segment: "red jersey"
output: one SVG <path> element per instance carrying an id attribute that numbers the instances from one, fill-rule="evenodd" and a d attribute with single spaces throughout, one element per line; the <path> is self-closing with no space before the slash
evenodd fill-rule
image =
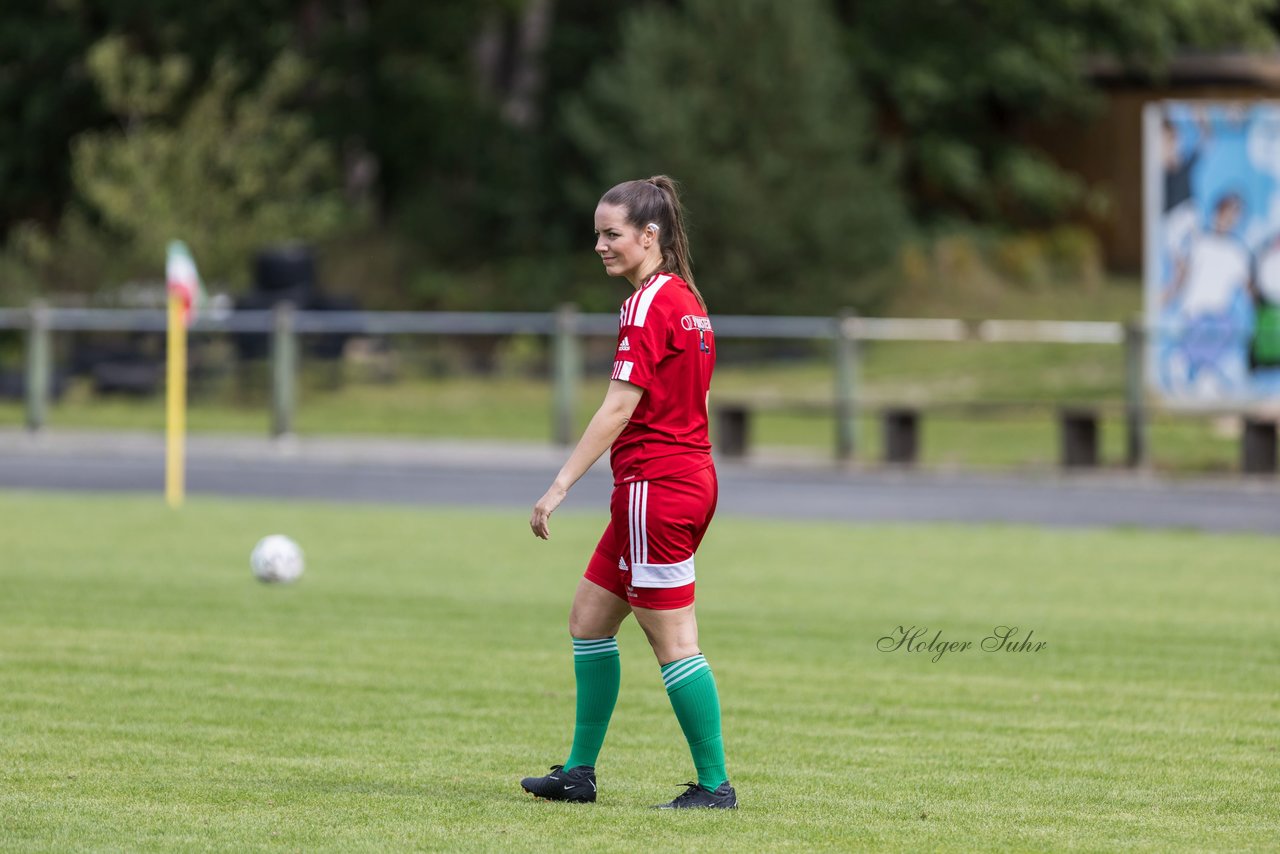
<path id="1" fill-rule="evenodd" d="M 615 484 L 680 476 L 712 465 L 708 428 L 707 397 L 715 362 L 715 342 L 710 320 L 685 281 L 672 273 L 658 273 L 648 279 L 621 307 L 618 344 L 611 378 L 638 385 L 645 392 L 626 426 L 611 447 L 611 462 Z"/>

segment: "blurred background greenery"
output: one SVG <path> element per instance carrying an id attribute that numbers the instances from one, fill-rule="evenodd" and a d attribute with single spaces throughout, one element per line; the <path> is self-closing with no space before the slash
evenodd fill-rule
<path id="1" fill-rule="evenodd" d="M 121 283 L 156 278 L 168 239 L 186 239 L 212 288 L 235 294 L 248 288 L 254 248 L 287 239 L 318 244 L 324 285 L 374 309 L 543 309 L 563 299 L 610 311 L 617 295 L 602 285 L 591 252 L 590 210 L 603 189 L 618 180 L 665 171 L 684 180 L 701 287 L 719 313 L 826 313 L 842 306 L 884 311 L 903 288 L 940 283 L 1027 287 L 1095 285 L 1106 273 L 1090 223 L 1108 209 L 1107 192 L 1059 165 L 1032 141 L 1034 129 L 1085 120 L 1099 109 L 1100 84 L 1089 68 L 1098 57 L 1155 83 L 1186 50 L 1266 51 L 1275 41 L 1274 0 L 977 0 L 638 0 L 620 5 L 581 0 L 267 0 L 252 4 L 128 0 L 14 0 L 0 18 L 0 304 L 21 304 L 34 294 L 109 300 Z"/>
<path id="2" fill-rule="evenodd" d="M 1081 162 L 1134 174 L 1138 139 L 1116 145 L 1100 123 L 1115 120 L 1119 80 L 1134 104 L 1168 94 L 1186 57 L 1276 58 L 1277 0 L 639 0 L 619 5 L 583 0 L 266 0 L 252 4 L 163 0 L 14 0 L 0 18 L 0 305 L 138 305 L 137 294 L 160 289 L 165 243 L 186 240 L 211 291 L 240 299 L 254 288 L 253 258 L 261 247 L 301 240 L 317 248 L 320 287 L 347 306 L 378 310 L 546 310 L 568 301 L 588 311 L 614 311 L 623 288 L 604 279 L 592 253 L 591 212 L 601 192 L 616 181 L 665 171 L 682 180 L 699 283 L 715 314 L 831 314 L 845 307 L 883 315 L 1129 320 L 1141 309 L 1133 240 L 1126 255 L 1111 245 L 1116 227 L 1136 232 L 1134 201 Z M 299 431 L 543 439 L 549 434 L 547 341 L 521 339 L 355 340 L 338 364 L 303 359 Z M 1118 347 L 889 343 L 866 347 L 861 392 L 865 403 L 1009 401 L 1050 404 L 1123 399 L 1124 371 Z M 1052 421 L 1044 411 L 1010 408 L 982 421 L 937 415 L 925 426 L 926 463 L 1047 464 L 1056 456 Z M 805 403 L 831 395 L 830 359 L 824 345 L 724 341 L 716 392 Z M 220 368 L 192 378 L 193 430 L 265 430 L 267 387 L 262 364 Z M 1237 425 L 1205 419 L 1155 421 L 1152 448 L 1158 466 L 1218 470 L 1234 466 Z M 161 429 L 156 399 L 105 394 L 74 370 L 50 415 L 53 425 Z M 762 414 L 757 435 L 763 446 L 830 453 L 831 421 L 784 408 Z M 0 331 L 0 374 L 20 377 L 23 336 Z M 235 363 L 226 341 L 196 339 L 195 364 Z M 1104 423 L 1104 457 L 1121 459 L 1119 421 Z M 21 401 L 0 399 L 0 423 L 22 424 Z M 158 359 L 160 338 L 141 334 L 128 346 Z M 588 381 L 580 396 L 584 419 L 600 390 Z M 862 452 L 875 454 L 878 429 L 867 421 Z M 1210 72 L 1194 81 L 1236 95 Z M 65 333 L 55 358 L 73 361 Z"/>

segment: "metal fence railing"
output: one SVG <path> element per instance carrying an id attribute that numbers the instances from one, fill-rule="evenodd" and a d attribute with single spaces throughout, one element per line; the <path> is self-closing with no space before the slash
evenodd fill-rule
<path id="1" fill-rule="evenodd" d="M 842 334 L 854 340 L 908 341 L 975 341 L 1086 344 L 1120 344 L 1124 336 L 1124 324 L 1116 322 L 928 319 L 859 317 L 717 315 L 715 323 L 718 338 L 830 339 Z M 431 312 L 291 311 L 296 334 L 413 334 L 436 335 L 554 334 L 567 316 L 580 335 L 612 335 L 618 330 L 616 313 L 579 313 L 569 306 L 554 312 Z M 165 331 L 167 314 L 162 310 L 138 309 L 34 308 L 0 308 L 0 329 L 30 330 L 36 324 L 49 331 Z M 192 327 L 193 332 L 269 333 L 275 330 L 280 315 L 289 309 L 245 310 L 200 317 Z"/>
<path id="2" fill-rule="evenodd" d="M 617 314 L 581 313 L 568 304 L 552 312 L 420 312 L 298 311 L 285 303 L 273 310 L 235 311 L 200 316 L 191 332 L 256 333 L 270 337 L 271 434 L 281 435 L 293 432 L 299 335 L 413 336 L 522 335 L 547 336 L 551 340 L 553 440 L 566 445 L 574 439 L 575 392 L 584 372 L 581 338 L 617 334 Z M 834 420 L 835 457 L 842 460 L 853 457 L 857 443 L 856 416 L 859 411 L 859 341 L 1044 343 L 1123 346 L 1125 366 L 1125 414 L 1128 434 L 1127 459 L 1134 466 L 1146 461 L 1146 410 L 1143 397 L 1142 330 L 1137 325 L 1108 322 L 872 318 L 846 313 L 834 317 L 716 316 L 715 329 L 720 339 L 788 339 L 832 342 L 833 376 L 830 410 Z M 45 425 L 52 373 L 51 336 L 57 332 L 85 331 L 162 332 L 167 322 L 164 310 L 128 309 L 50 308 L 38 303 L 26 308 L 0 309 L 0 329 L 21 330 L 26 338 L 23 378 L 27 427 L 37 431 Z"/>

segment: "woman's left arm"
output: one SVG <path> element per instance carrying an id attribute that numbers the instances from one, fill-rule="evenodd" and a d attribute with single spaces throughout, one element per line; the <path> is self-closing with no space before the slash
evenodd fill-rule
<path id="1" fill-rule="evenodd" d="M 624 429 L 644 393 L 641 387 L 619 380 L 611 380 L 604 400 L 588 425 L 574 450 L 543 497 L 535 504 L 530 522 L 533 533 L 544 540 L 549 538 L 548 519 L 564 499 L 570 489 L 614 442 Z"/>

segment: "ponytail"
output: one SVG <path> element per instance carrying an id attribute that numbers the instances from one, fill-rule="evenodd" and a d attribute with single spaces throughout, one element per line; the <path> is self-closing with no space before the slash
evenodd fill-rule
<path id="1" fill-rule="evenodd" d="M 666 175 L 656 175 L 644 180 L 627 181 L 612 188 L 602 197 L 601 202 L 622 207 L 627 211 L 627 222 L 638 229 L 652 222 L 659 227 L 658 237 L 663 259 L 663 269 L 676 274 L 684 280 L 704 311 L 708 307 L 693 279 L 692 260 L 684 220 L 684 214 L 676 182 Z"/>

